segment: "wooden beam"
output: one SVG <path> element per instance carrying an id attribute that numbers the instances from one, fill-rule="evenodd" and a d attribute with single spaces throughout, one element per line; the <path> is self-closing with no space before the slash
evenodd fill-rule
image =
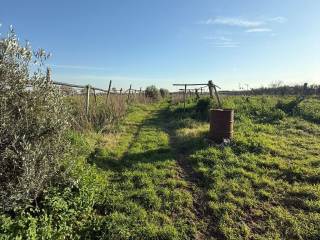
<path id="1" fill-rule="evenodd" d="M 216 86 L 213 86 L 218 103 L 220 109 L 221 107 L 222 109 L 222 105 L 217 91 Z"/>
<path id="2" fill-rule="evenodd" d="M 210 96 L 210 98 L 213 98 L 213 94 L 212 87 L 213 89 L 213 84 L 211 80 L 209 80 L 208 83 L 209 90 Z"/>
<path id="3" fill-rule="evenodd" d="M 111 79 L 109 82 L 109 85 L 107 93 L 106 104 L 108 103 L 108 100 L 110 92 L 112 81 Z"/>
<path id="4" fill-rule="evenodd" d="M 184 110 L 185 112 L 186 102 L 186 94 L 187 86 L 185 83 L 184 94 Z"/>
<path id="5" fill-rule="evenodd" d="M 127 100 L 129 100 L 131 92 L 131 89 L 132 87 L 130 83 L 130 88 L 128 90 L 128 96 Z"/>
<path id="6" fill-rule="evenodd" d="M 173 86 L 186 86 L 184 85 L 191 86 L 208 86 L 208 84 L 204 84 L 198 83 L 200 84 L 197 83 L 195 84 L 173 84 Z M 213 86 L 214 84 L 217 88 L 221 89 L 219 86 L 212 83 L 212 80 L 210 80 L 212 84 Z"/>
<path id="7" fill-rule="evenodd" d="M 208 84 L 173 84 L 173 86 L 195 86 L 206 85 Z"/>
<path id="8" fill-rule="evenodd" d="M 86 113 L 87 117 L 89 116 L 89 112 L 90 98 L 90 85 L 87 85 L 86 88 L 86 107 L 85 105 L 86 109 Z"/>

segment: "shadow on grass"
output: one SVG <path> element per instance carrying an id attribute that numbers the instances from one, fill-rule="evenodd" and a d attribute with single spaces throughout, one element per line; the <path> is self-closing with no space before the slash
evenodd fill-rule
<path id="1" fill-rule="evenodd" d="M 172 153 L 171 149 L 167 148 L 158 148 L 158 149 L 143 151 L 145 152 L 133 153 L 127 153 L 125 157 L 119 159 L 115 157 L 99 155 L 94 155 L 88 158 L 88 163 L 93 164 L 100 168 L 104 170 L 110 170 L 118 172 L 126 171 L 124 170 L 129 169 L 133 169 L 136 164 L 143 163 L 155 163 L 165 161 L 172 158 Z"/>
<path id="2" fill-rule="evenodd" d="M 138 126 L 128 147 L 121 158 L 117 157 L 108 152 L 104 152 L 104 149 L 97 148 L 88 156 L 87 160 L 89 164 L 93 164 L 104 170 L 111 170 L 117 172 L 121 172 L 134 167 L 136 164 L 143 163 L 156 163 L 165 161 L 169 159 L 175 159 L 177 154 L 188 154 L 198 150 L 204 147 L 202 137 L 190 137 L 182 139 L 178 139 L 175 135 L 175 131 L 179 129 L 179 124 L 175 124 L 177 115 L 178 114 L 180 119 L 185 119 L 191 116 L 186 112 L 182 114 L 178 113 L 173 113 L 169 108 L 162 108 L 153 114 L 152 117 L 146 119 Z M 160 129 L 168 134 L 170 138 L 170 145 L 166 147 L 160 147 L 156 149 L 148 150 L 140 152 L 132 152 L 132 148 L 137 141 L 138 143 L 142 128 Z"/>

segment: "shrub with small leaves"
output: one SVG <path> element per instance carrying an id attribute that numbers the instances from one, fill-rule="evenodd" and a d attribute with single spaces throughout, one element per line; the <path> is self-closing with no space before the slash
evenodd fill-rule
<path id="1" fill-rule="evenodd" d="M 160 88 L 160 91 L 159 89 L 161 97 L 164 98 L 168 96 L 169 94 L 169 90 L 168 89 Z"/>
<path id="2" fill-rule="evenodd" d="M 199 115 L 198 116 L 203 119 L 208 119 L 209 117 L 209 112 L 210 108 L 215 107 L 213 100 L 208 97 L 206 97 L 198 100 L 196 104 L 196 110 Z"/>
<path id="3" fill-rule="evenodd" d="M 65 152 L 68 145 L 65 139 L 65 132 L 68 127 L 68 112 L 61 96 L 56 88 L 46 77 L 44 69 L 44 62 L 50 56 L 43 50 L 33 52 L 29 44 L 21 45 L 12 28 L 7 37 L 0 39 L 0 205 L 0 210 L 9 210 L 16 207 L 23 207 L 27 203 L 35 199 L 48 183 L 52 177 L 56 175 L 60 168 L 59 160 L 64 157 Z"/>
<path id="4" fill-rule="evenodd" d="M 146 97 L 154 100 L 158 100 L 160 96 L 160 92 L 159 91 L 153 84 L 152 86 L 148 86 L 145 91 L 145 95 Z"/>

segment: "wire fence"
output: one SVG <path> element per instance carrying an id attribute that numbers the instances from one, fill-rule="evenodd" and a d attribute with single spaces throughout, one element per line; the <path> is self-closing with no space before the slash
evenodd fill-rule
<path id="1" fill-rule="evenodd" d="M 193 83 L 173 84 L 173 86 L 182 86 L 185 88 L 179 89 L 179 93 L 181 93 L 183 97 L 184 108 L 185 110 L 186 104 L 186 100 L 189 94 L 190 97 L 195 94 L 196 98 L 200 98 L 201 97 L 199 96 L 204 94 L 206 89 L 208 89 L 210 98 L 214 98 L 214 94 L 216 98 L 219 106 L 220 108 L 222 107 L 220 97 L 218 92 L 217 89 L 221 89 L 220 87 L 215 84 L 214 84 L 212 80 L 209 80 L 208 83 Z M 189 87 L 191 86 L 192 88 Z"/>
<path id="2" fill-rule="evenodd" d="M 105 103 L 108 104 L 109 99 L 110 95 L 116 95 L 126 99 L 128 103 L 133 98 L 137 96 L 144 97 L 145 90 L 144 92 L 140 86 L 140 90 L 132 88 L 132 83 L 127 90 L 122 88 L 118 89 L 112 86 L 112 80 L 109 81 L 109 84 L 107 89 L 100 88 L 93 86 L 89 84 L 85 85 L 81 85 L 56 81 L 51 80 L 51 74 L 50 69 L 47 69 L 46 80 L 57 86 L 59 86 L 59 90 L 66 95 L 72 96 L 73 95 L 84 95 L 85 99 L 84 104 L 86 115 L 89 115 L 89 113 L 93 94 L 95 104 L 97 101 L 97 95 L 105 95 Z M 80 88 L 80 92 L 78 91 Z"/>

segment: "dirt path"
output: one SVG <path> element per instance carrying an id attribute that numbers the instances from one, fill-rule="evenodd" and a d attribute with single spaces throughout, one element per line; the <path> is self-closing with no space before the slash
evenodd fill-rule
<path id="1" fill-rule="evenodd" d="M 186 182 L 186 190 L 191 194 L 193 201 L 193 208 L 189 210 L 193 213 L 194 217 L 194 223 L 196 221 L 197 231 L 194 237 L 198 240 L 210 239 L 213 235 L 213 230 L 214 226 L 212 216 L 209 210 L 209 205 L 208 207 L 209 200 L 206 194 L 207 190 L 204 186 L 201 186 L 200 180 L 200 176 L 197 175 L 193 169 L 191 164 L 188 160 L 188 154 L 180 151 L 176 136 L 175 135 L 175 129 L 170 128 L 170 123 L 176 120 L 170 116 L 169 107 L 165 107 L 167 108 L 157 110 L 149 114 L 147 118 L 144 121 L 139 127 L 133 139 L 133 140 L 124 156 L 128 160 L 130 161 L 130 156 L 128 159 L 128 156 L 130 149 L 134 144 L 138 140 L 140 132 L 143 128 L 151 124 L 154 127 L 161 129 L 168 135 L 169 139 L 169 146 L 173 154 L 176 164 L 178 176 L 179 180 Z M 153 116 L 152 120 L 149 116 Z"/>
<path id="2" fill-rule="evenodd" d="M 209 239 L 214 235 L 214 220 L 209 210 L 209 200 L 206 194 L 207 190 L 199 181 L 200 177 L 193 169 L 191 164 L 188 160 L 188 154 L 184 154 L 179 151 L 175 137 L 171 135 L 171 145 L 174 150 L 176 154 L 176 161 L 179 168 L 179 175 L 182 179 L 188 183 L 188 189 L 193 197 L 193 211 L 197 219 L 198 225 L 198 232 L 196 236 L 196 240 L 200 240 Z"/>
<path id="3" fill-rule="evenodd" d="M 214 220 L 212 215 L 209 209 L 209 200 L 207 194 L 207 188 L 201 184 L 200 177 L 193 169 L 192 165 L 188 159 L 189 153 L 182 151 L 179 147 L 179 142 L 175 133 L 175 129 L 167 125 L 166 130 L 170 138 L 170 146 L 173 150 L 178 168 L 179 176 L 182 179 L 187 183 L 188 187 L 188 191 L 192 194 L 193 200 L 193 208 L 192 210 L 196 218 L 198 224 L 197 229 L 196 240 L 212 239 L 215 234 L 214 229 Z M 167 123 L 169 123 L 176 120 L 170 116 L 169 108 L 166 111 L 167 119 Z"/>
<path id="4" fill-rule="evenodd" d="M 188 154 L 183 152 L 179 148 L 179 144 L 175 134 L 175 129 L 169 126 L 176 120 L 171 116 L 167 105 L 161 105 L 157 107 L 142 111 L 137 109 L 126 122 L 126 130 L 119 141 L 119 145 L 115 145 L 118 150 L 122 150 L 113 158 L 102 158 L 104 169 L 110 171 L 109 179 L 115 191 L 122 196 L 119 204 L 125 206 L 129 204 L 138 203 L 143 209 L 147 211 L 151 219 L 158 215 L 158 211 L 170 218 L 174 227 L 179 231 L 183 231 L 178 239 L 191 239 L 202 240 L 211 238 L 213 230 L 213 221 L 208 210 L 208 199 L 206 195 L 207 190 L 200 183 L 199 178 L 194 171 L 191 164 L 188 160 Z M 115 166 L 109 165 L 111 159 Z M 129 219 L 135 218 L 135 216 L 130 216 Z M 157 206 L 161 201 L 161 206 Z M 107 212 L 102 208 L 102 212 Z"/>

